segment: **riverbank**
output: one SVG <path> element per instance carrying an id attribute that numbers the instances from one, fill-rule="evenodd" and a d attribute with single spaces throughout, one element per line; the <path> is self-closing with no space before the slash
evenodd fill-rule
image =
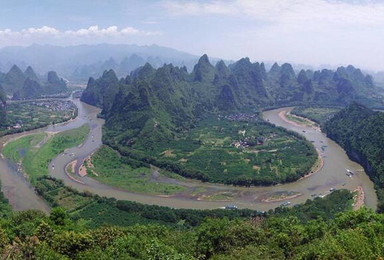
<path id="1" fill-rule="evenodd" d="M 288 119 L 286 115 L 288 114 L 287 110 L 283 110 L 279 112 L 278 115 L 284 122 L 291 124 L 298 127 L 302 127 L 311 128 L 315 130 L 319 130 L 320 132 L 320 128 L 314 125 L 316 125 L 316 124 L 308 119 L 304 119 L 312 123 L 309 125 L 304 124 L 300 124 L 298 123 Z M 317 160 L 311 169 L 310 172 L 299 179 L 300 180 L 311 177 L 313 175 L 317 173 L 322 169 L 324 165 L 324 161 L 320 152 L 317 148 L 316 150 L 318 154 L 318 158 Z"/>
<path id="2" fill-rule="evenodd" d="M 363 188 L 362 186 L 358 186 L 353 192 L 357 192 L 356 193 L 354 197 L 353 210 L 357 210 L 364 206 L 365 193 Z"/>
<path id="3" fill-rule="evenodd" d="M 56 157 L 49 165 L 49 174 L 53 177 L 63 180 L 66 185 L 82 192 L 89 192 L 104 197 L 111 197 L 121 200 L 128 200 L 146 204 L 153 204 L 175 208 L 213 209 L 223 207 L 230 203 L 236 205 L 240 208 L 248 208 L 266 211 L 281 206 L 281 201 L 264 202 L 263 198 L 273 197 L 277 198 L 279 194 L 292 192 L 302 195 L 292 198 L 284 198 L 285 201 L 290 200 L 292 204 L 304 203 L 307 199 L 313 198 L 313 194 L 326 194 L 330 188 L 345 188 L 353 191 L 359 184 L 363 183 L 366 198 L 369 198 L 367 205 L 374 208 L 376 204 L 372 197 L 375 193 L 371 191 L 371 183 L 364 173 L 359 174 L 350 179 L 345 174 L 345 168 L 356 170 L 360 166 L 350 161 L 341 148 L 327 138 L 323 134 L 308 127 L 292 128 L 292 125 L 285 122 L 278 115 L 281 109 L 265 112 L 264 118 L 274 124 L 302 134 L 310 141 L 314 141 L 315 148 L 319 149 L 326 144 L 327 148 L 322 152 L 324 162 L 318 170 L 319 174 L 315 174 L 310 178 L 303 178 L 298 181 L 267 187 L 242 187 L 227 185 L 204 183 L 197 181 L 174 179 L 164 176 L 151 180 L 155 183 L 165 181 L 184 186 L 192 191 L 190 195 L 178 194 L 170 197 L 164 196 L 136 193 L 122 190 L 115 187 L 103 184 L 89 177 L 79 178 L 84 184 L 78 183 L 71 179 L 65 172 L 65 166 L 72 161 L 80 159 L 81 162 L 103 145 L 101 141 L 103 120 L 96 117 L 100 109 L 89 106 L 79 101 L 75 101 L 79 109 L 79 118 L 54 128 L 50 127 L 49 131 L 58 132 L 75 128 L 87 123 L 91 126 L 89 136 L 81 147 L 76 146 L 66 150 L 66 152 Z M 19 180 L 15 180 L 15 173 L 7 168 L 5 160 L 0 160 L 0 170 L 6 173 L 1 175 L 2 187 L 7 186 L 11 196 L 16 197 L 14 204 L 21 210 L 39 206 L 33 206 L 36 198 L 30 195 L 25 195 L 23 199 L 18 197 L 27 189 Z M 204 194 L 208 195 L 207 200 L 196 200 Z M 26 203 L 25 197 L 29 199 Z M 301 132 L 307 130 L 305 134 Z"/>
<path id="4" fill-rule="evenodd" d="M 335 144 L 330 144 L 328 139 L 319 131 L 315 131 L 307 126 L 291 129 L 292 124 L 288 124 L 278 116 L 281 109 L 266 112 L 265 119 L 277 125 L 305 135 L 308 141 L 316 140 L 314 144 L 321 158 L 317 162 L 309 173 L 299 180 L 294 182 L 264 187 L 260 186 L 244 187 L 207 183 L 186 179 L 175 179 L 164 176 L 150 179 L 150 183 L 164 183 L 180 185 L 186 189 L 182 192 L 178 192 L 171 196 L 167 194 L 160 194 L 138 193 L 122 189 L 112 185 L 104 184 L 89 176 L 83 178 L 76 176 L 80 180 L 84 181 L 85 185 L 76 183 L 66 175 L 61 175 L 58 170 L 62 167 L 56 167 L 55 171 L 51 171 L 52 176 L 63 180 L 66 185 L 71 186 L 81 191 L 86 191 L 106 197 L 112 197 L 122 200 L 129 200 L 147 204 L 154 204 L 178 208 L 212 209 L 225 206 L 229 203 L 234 204 L 241 208 L 246 208 L 262 210 L 269 210 L 281 205 L 282 201 L 289 201 L 293 204 L 303 203 L 308 199 L 315 198 L 314 194 L 327 194 L 331 188 L 348 189 L 352 191 L 356 188 L 354 181 L 358 181 L 358 176 L 354 179 L 348 178 L 344 173 L 345 168 L 354 169 L 353 163 L 346 157 L 344 151 Z M 90 135 L 94 136 L 86 141 L 82 147 L 74 147 L 66 152 L 73 153 L 83 162 L 102 145 L 101 140 L 101 128 L 103 121 L 97 121 L 100 125 L 92 127 Z M 75 160 L 66 156 L 59 156 L 54 160 L 55 166 Z M 343 169 L 343 174 L 337 174 L 333 166 L 334 164 Z M 86 116 L 90 121 L 95 122 L 97 113 L 95 111 L 94 117 Z M 138 174 L 138 180 L 147 176 Z M 325 145 L 330 147 L 324 150 L 320 148 Z M 280 194 L 291 194 L 285 197 Z M 326 160 L 331 162 L 325 165 Z M 333 163 L 336 158 L 338 163 Z M 331 154 L 336 151 L 337 155 Z M 306 133 L 301 132 L 306 129 Z M 269 198 L 268 202 L 264 200 Z M 343 186 L 347 181 L 347 185 Z"/>
<path id="5" fill-rule="evenodd" d="M 290 124 L 294 125 L 298 127 L 306 127 L 320 131 L 320 127 L 314 122 L 306 118 L 300 117 L 299 116 L 290 114 L 290 115 L 301 119 L 308 122 L 308 124 L 300 123 L 297 121 L 293 121 L 288 119 L 287 114 L 290 112 L 286 110 L 284 110 L 278 113 L 279 117 L 284 121 Z"/>

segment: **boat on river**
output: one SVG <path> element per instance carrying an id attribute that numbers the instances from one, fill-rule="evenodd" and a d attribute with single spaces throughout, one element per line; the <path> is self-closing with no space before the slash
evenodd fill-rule
<path id="1" fill-rule="evenodd" d="M 349 175 L 354 175 L 354 172 L 348 169 L 346 169 L 347 173 L 351 174 Z"/>

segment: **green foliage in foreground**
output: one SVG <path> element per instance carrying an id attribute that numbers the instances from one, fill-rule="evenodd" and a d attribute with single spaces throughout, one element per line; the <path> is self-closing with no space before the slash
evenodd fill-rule
<path id="1" fill-rule="evenodd" d="M 61 208 L 54 208 L 49 217 L 38 211 L 27 211 L 16 213 L 11 217 L 0 219 L 0 254 L 6 259 L 221 259 L 362 259 L 377 259 L 384 255 L 384 246 L 382 242 L 384 238 L 384 216 L 365 209 L 341 213 L 328 222 L 321 219 L 312 220 L 306 223 L 301 223 L 297 217 L 291 216 L 282 218 L 277 216 L 230 220 L 226 218 L 207 218 L 196 227 L 188 229 L 181 229 L 157 224 L 137 225 L 128 227 L 106 226 L 91 230 L 87 228 L 82 220 L 75 222 L 71 219 L 65 210 Z"/>
<path id="2" fill-rule="evenodd" d="M 21 159 L 23 167 L 31 182 L 31 183 L 35 184 L 37 178 L 48 174 L 48 166 L 49 162 L 66 149 L 79 145 L 85 140 L 89 132 L 89 125 L 87 124 L 77 128 L 58 133 L 51 137 L 48 137 L 43 134 L 34 134 L 23 137 L 11 142 L 4 147 L 4 156 L 17 162 Z"/>
<path id="3" fill-rule="evenodd" d="M 340 108 L 336 108 L 316 107 L 295 107 L 291 112 L 292 114 L 310 119 L 320 125 L 322 125 L 327 121 L 333 117 L 336 113 L 340 111 Z"/>
<path id="4" fill-rule="evenodd" d="M 87 193 L 81 193 L 63 185 L 62 182 L 46 176 L 39 179 L 36 188 L 37 192 L 52 205 L 65 207 L 53 208 L 49 217 L 41 212 L 32 210 L 16 213 L 0 218 L 0 254 L 7 259 L 332 259 L 339 258 L 372 259 L 384 254 L 384 246 L 381 242 L 384 237 L 384 216 L 364 209 L 356 212 L 343 212 L 350 206 L 351 192 L 344 190 L 335 191 L 323 199 L 319 198 L 291 208 L 282 208 L 262 214 L 251 210 L 205 210 L 175 209 L 104 198 Z"/>
<path id="5" fill-rule="evenodd" d="M 7 198 L 5 197 L 3 192 L 0 192 L 0 218 L 3 217 L 7 217 L 11 215 L 12 213 L 12 209 L 8 202 Z"/>

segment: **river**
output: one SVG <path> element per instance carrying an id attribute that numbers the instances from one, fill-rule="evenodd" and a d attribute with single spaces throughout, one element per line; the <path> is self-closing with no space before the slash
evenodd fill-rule
<path id="1" fill-rule="evenodd" d="M 284 200 L 291 201 L 291 205 L 304 202 L 315 196 L 328 194 L 330 189 L 338 189 L 345 188 L 353 191 L 359 186 L 363 187 L 365 194 L 365 203 L 367 207 L 375 209 L 377 204 L 377 199 L 372 183 L 361 166 L 349 160 L 343 149 L 319 131 L 308 127 L 296 126 L 286 122 L 279 117 L 278 113 L 291 108 L 283 108 L 264 112 L 263 117 L 272 123 L 304 135 L 308 140 L 313 141 L 314 146 L 323 154 L 324 165 L 316 174 L 292 183 L 266 187 L 238 187 L 225 185 L 204 183 L 193 180 L 184 181 L 169 179 L 165 181 L 181 184 L 192 191 L 204 189 L 208 194 L 222 193 L 233 194 L 233 199 L 226 201 L 213 201 L 205 200 L 203 196 L 198 198 L 184 194 L 178 194 L 171 196 L 161 196 L 133 193 L 103 184 L 87 176 L 77 178 L 84 184 L 76 182 L 65 174 L 66 165 L 76 159 L 81 161 L 99 148 L 102 144 L 101 140 L 103 120 L 96 117 L 100 109 L 85 104 L 76 99 L 72 101 L 78 106 L 79 116 L 75 120 L 35 131 L 58 132 L 78 127 L 85 123 L 90 123 L 90 133 L 83 145 L 68 149 L 53 160 L 48 167 L 51 176 L 63 180 L 65 184 L 81 191 L 88 191 L 101 196 L 112 197 L 121 200 L 129 200 L 147 204 L 153 204 L 178 208 L 210 209 L 223 207 L 229 204 L 234 204 L 241 208 L 248 208 L 260 210 L 268 210 L 281 205 L 284 201 L 265 202 L 265 198 L 284 192 L 293 192 L 298 196 Z M 0 169 L 2 185 L 2 189 L 15 210 L 21 210 L 33 208 L 48 211 L 47 205 L 35 194 L 28 183 L 13 164 L 0 157 Z M 0 145 L 10 139 L 19 136 L 20 134 L 0 138 Z M 355 175 L 349 178 L 346 174 L 346 168 L 354 171 Z"/>

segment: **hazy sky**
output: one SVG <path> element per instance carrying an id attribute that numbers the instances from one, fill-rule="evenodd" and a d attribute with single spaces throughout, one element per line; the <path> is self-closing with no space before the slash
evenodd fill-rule
<path id="1" fill-rule="evenodd" d="M 69 45 L 85 43 L 90 44 L 105 42 L 137 44 L 141 45 L 156 44 L 174 48 L 199 55 L 206 53 L 211 56 L 234 60 L 247 56 L 254 61 L 286 61 L 307 64 L 350 64 L 369 69 L 384 70 L 384 1 L 354 0 L 225 0 L 198 1 L 164 0 L 8 0 L 0 0 L 0 47 L 12 45 L 28 45 L 32 43 L 45 43 L 63 45 Z"/>

